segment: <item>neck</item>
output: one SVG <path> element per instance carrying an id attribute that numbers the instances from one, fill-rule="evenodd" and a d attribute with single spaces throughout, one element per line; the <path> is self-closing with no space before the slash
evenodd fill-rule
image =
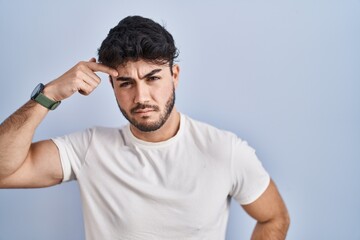
<path id="1" fill-rule="evenodd" d="M 150 132 L 145 132 L 141 131 L 132 125 L 131 124 L 130 129 L 134 136 L 144 141 L 151 142 L 158 142 L 165 141 L 175 136 L 179 129 L 180 125 L 180 116 L 179 111 L 178 113 L 175 107 L 174 107 L 169 117 L 162 127 L 161 126 L 158 130 Z"/>

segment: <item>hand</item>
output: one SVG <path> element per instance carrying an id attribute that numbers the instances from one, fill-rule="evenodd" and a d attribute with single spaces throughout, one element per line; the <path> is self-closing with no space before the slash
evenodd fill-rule
<path id="1" fill-rule="evenodd" d="M 44 89 L 44 95 L 56 101 L 60 101 L 65 99 L 78 92 L 84 95 L 88 95 L 100 84 L 101 80 L 94 72 L 102 72 L 110 75 L 115 77 L 119 74 L 116 70 L 97 62 L 95 58 L 91 58 L 88 62 L 84 61 L 81 61 L 68 71 L 58 78 L 47 84 Z"/>

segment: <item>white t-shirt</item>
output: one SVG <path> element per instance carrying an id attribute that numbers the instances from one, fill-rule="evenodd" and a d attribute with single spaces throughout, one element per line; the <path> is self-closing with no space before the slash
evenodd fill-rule
<path id="1" fill-rule="evenodd" d="M 129 124 L 120 129 L 99 127 L 53 139 L 60 152 L 65 181 L 76 179 L 79 184 L 82 201 L 86 236 L 88 240 L 122 239 L 127 240 L 160 240 L 164 239 L 189 240 L 218 240 L 225 239 L 231 196 L 241 204 L 248 204 L 256 200 L 266 189 L 271 179 L 256 156 L 254 150 L 232 133 L 220 130 L 206 124 L 191 119 L 185 115 L 181 115 L 180 127 L 175 137 L 163 142 L 152 143 L 139 140 L 131 133 Z"/>

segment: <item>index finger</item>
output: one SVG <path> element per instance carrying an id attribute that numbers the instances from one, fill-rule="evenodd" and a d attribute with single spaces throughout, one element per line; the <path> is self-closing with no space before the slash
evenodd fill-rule
<path id="1" fill-rule="evenodd" d="M 102 72 L 110 75 L 114 77 L 116 77 L 118 74 L 117 70 L 113 68 L 112 68 L 100 63 L 94 62 L 90 61 L 92 62 L 88 62 L 88 67 L 94 72 Z"/>

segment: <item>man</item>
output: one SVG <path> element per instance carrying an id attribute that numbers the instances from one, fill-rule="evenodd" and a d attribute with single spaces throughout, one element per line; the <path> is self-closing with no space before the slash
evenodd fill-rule
<path id="1" fill-rule="evenodd" d="M 86 239 L 224 239 L 231 197 L 237 200 L 249 215 L 257 220 L 252 239 L 285 239 L 289 223 L 287 210 L 275 185 L 257 158 L 253 149 L 233 134 L 194 120 L 176 110 L 175 103 L 175 90 L 178 84 L 180 68 L 174 61 L 178 54 L 172 36 L 160 25 L 149 19 L 135 16 L 125 18 L 111 30 L 99 49 L 99 64 L 94 58 L 87 62 L 80 62 L 67 72 L 45 86 L 40 84 L 35 88 L 29 101 L 0 125 L 0 188 L 33 188 L 50 186 L 74 179 L 78 180 L 83 205 Z M 60 102 L 78 92 L 88 96 L 98 85 L 101 79 L 93 72 L 102 72 L 108 74 L 119 108 L 130 124 L 120 129 L 97 127 L 58 138 L 32 143 L 33 134 L 48 112 L 59 106 Z"/>

